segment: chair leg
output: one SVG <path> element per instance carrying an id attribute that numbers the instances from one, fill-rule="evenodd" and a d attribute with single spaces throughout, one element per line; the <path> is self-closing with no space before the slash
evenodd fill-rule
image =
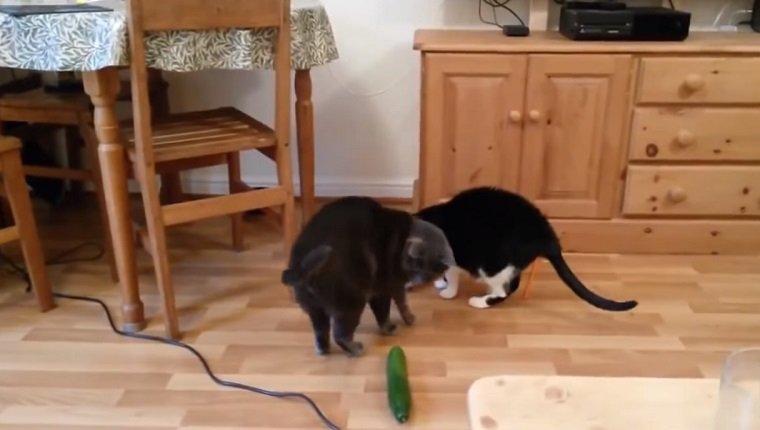
<path id="1" fill-rule="evenodd" d="M 294 198 L 291 189 L 289 192 L 288 197 L 283 207 L 282 219 L 283 227 L 284 252 L 286 256 L 289 254 L 295 240 L 296 232 L 296 218 Z"/>
<path id="2" fill-rule="evenodd" d="M 92 178 L 99 209 L 99 215 L 101 220 L 104 238 L 104 242 L 105 256 L 109 265 L 111 278 L 114 282 L 118 282 L 118 272 L 116 266 L 114 255 L 112 239 L 109 222 L 107 216 L 107 209 L 105 197 L 103 190 L 103 184 L 99 159 L 98 154 L 98 141 L 94 131 L 89 125 L 83 124 L 80 128 L 80 134 L 85 143 L 87 161 L 92 174 Z"/>
<path id="3" fill-rule="evenodd" d="M 181 181 L 181 172 L 168 172 L 161 175 L 161 180 L 162 184 L 161 191 L 161 198 L 166 204 L 177 203 L 184 201 L 185 197 Z"/>
<path id="4" fill-rule="evenodd" d="M 22 248 L 27 268 L 40 310 L 44 312 L 55 307 L 50 283 L 33 211 L 20 158 L 20 151 L 16 150 L 2 154 L 3 180 L 15 222 L 19 230 Z"/>
<path id="5" fill-rule="evenodd" d="M 285 255 L 288 255 L 295 240 L 296 233 L 295 204 L 294 199 L 291 161 L 289 148 L 283 143 L 278 143 L 276 157 L 275 159 L 279 183 L 285 190 L 287 194 L 286 200 L 283 206 L 282 217 L 284 248 Z"/>
<path id="6" fill-rule="evenodd" d="M 1 223 L 0 222 L 0 226 L 5 226 L 12 225 L 13 219 L 12 212 L 8 201 L 4 197 L 0 197 L 0 219 L 2 219 L 5 224 Z M 0 180 L 0 186 L 2 186 L 2 182 Z"/>
<path id="7" fill-rule="evenodd" d="M 82 168 L 81 152 L 81 145 L 80 138 L 84 140 L 85 136 L 80 133 L 78 134 L 76 129 L 73 127 L 65 127 L 65 143 L 67 154 L 67 167 L 71 169 L 78 169 Z M 72 196 L 77 199 L 81 198 L 83 193 L 83 183 L 78 181 L 69 181 L 70 188 Z"/>
<path id="8" fill-rule="evenodd" d="M 242 191 L 240 187 L 242 180 L 241 172 L 240 155 L 239 151 L 227 154 L 228 174 L 229 190 L 231 194 Z M 240 252 L 244 250 L 245 246 L 243 219 L 243 213 L 239 213 L 230 215 L 232 240 L 235 251 Z"/>
<path id="9" fill-rule="evenodd" d="M 166 229 L 164 224 L 156 175 L 152 169 L 147 169 L 143 166 L 138 166 L 137 173 L 142 186 L 142 193 L 146 222 L 149 236 L 150 248 L 159 291 L 161 296 L 165 321 L 165 331 L 167 336 L 177 341 L 180 337 L 180 333 L 177 313 L 175 303 L 175 297 L 166 241 Z"/>

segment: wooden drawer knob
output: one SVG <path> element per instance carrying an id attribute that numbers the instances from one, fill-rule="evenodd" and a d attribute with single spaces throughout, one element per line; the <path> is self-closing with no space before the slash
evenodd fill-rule
<path id="1" fill-rule="evenodd" d="M 683 147 L 687 147 L 695 143 L 695 137 L 693 133 L 688 130 L 683 129 L 678 132 L 676 138 L 676 142 L 679 146 Z"/>
<path id="2" fill-rule="evenodd" d="M 522 119 L 522 113 L 517 110 L 513 110 L 509 112 L 509 117 L 512 122 L 517 123 L 521 121 Z"/>
<path id="3" fill-rule="evenodd" d="M 683 188 L 679 187 L 673 187 L 668 191 L 667 196 L 669 200 L 674 203 L 679 203 L 685 201 L 687 196 L 686 192 Z"/>
<path id="4" fill-rule="evenodd" d="M 701 75 L 694 73 L 687 75 L 687 76 L 684 82 L 684 86 L 689 90 L 693 92 L 699 91 L 703 88 L 705 84 L 704 80 Z"/>
<path id="5" fill-rule="evenodd" d="M 537 122 L 539 121 L 541 117 L 541 113 L 537 110 L 531 110 L 529 113 L 529 117 L 533 122 Z"/>

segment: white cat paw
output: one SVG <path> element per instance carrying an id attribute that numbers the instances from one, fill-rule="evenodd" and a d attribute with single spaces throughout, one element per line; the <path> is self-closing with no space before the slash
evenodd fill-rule
<path id="1" fill-rule="evenodd" d="M 485 309 L 490 307 L 487 302 L 488 296 L 473 296 L 475 297 L 471 297 L 468 301 L 468 304 L 472 307 L 480 309 Z"/>
<path id="2" fill-rule="evenodd" d="M 445 299 L 452 299 L 456 297 L 459 291 L 455 288 L 445 288 L 439 292 L 439 296 Z"/>
<path id="3" fill-rule="evenodd" d="M 447 287 L 449 285 L 448 284 L 444 278 L 439 278 L 441 279 L 437 279 L 434 283 L 435 288 L 439 289 L 443 289 Z"/>

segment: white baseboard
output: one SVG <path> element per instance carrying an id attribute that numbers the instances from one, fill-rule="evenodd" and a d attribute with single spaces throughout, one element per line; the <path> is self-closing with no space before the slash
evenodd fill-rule
<path id="1" fill-rule="evenodd" d="M 377 198 L 394 198 L 411 199 L 413 194 L 413 180 L 403 181 L 372 181 L 330 180 L 321 181 L 317 179 L 315 186 L 315 193 L 317 197 L 339 197 L 351 195 L 359 195 Z M 228 181 L 213 179 L 194 179 L 183 181 L 184 190 L 189 193 L 206 194 L 224 194 L 228 192 Z M 249 186 L 271 186 L 275 183 L 270 180 L 256 180 L 256 178 L 248 178 L 244 180 Z M 294 185 L 296 197 L 300 195 L 300 186 L 297 181 Z M 130 186 L 130 190 L 136 191 L 135 186 Z"/>

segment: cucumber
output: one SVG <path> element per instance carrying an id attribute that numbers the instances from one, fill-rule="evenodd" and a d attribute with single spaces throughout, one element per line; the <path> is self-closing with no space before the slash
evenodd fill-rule
<path id="1" fill-rule="evenodd" d="M 386 371 L 388 400 L 391 411 L 395 419 L 400 423 L 404 423 L 408 421 L 410 414 L 412 404 L 410 387 L 408 377 L 406 358 L 404 351 L 400 346 L 394 346 L 388 351 Z"/>

